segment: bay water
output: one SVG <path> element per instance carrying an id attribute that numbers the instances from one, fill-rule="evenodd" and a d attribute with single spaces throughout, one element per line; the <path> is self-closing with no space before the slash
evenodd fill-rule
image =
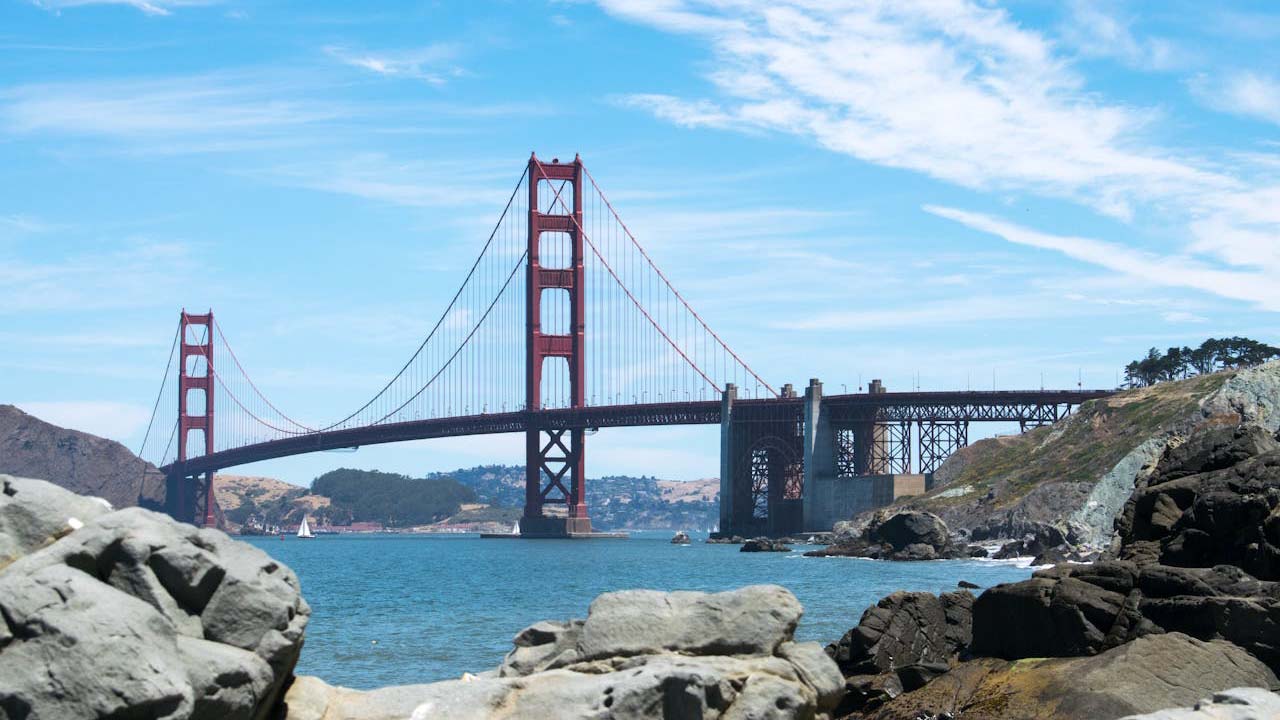
<path id="1" fill-rule="evenodd" d="M 626 589 L 721 591 L 759 583 L 777 583 L 793 591 L 805 608 L 797 638 L 830 644 L 855 625 L 864 609 L 895 590 L 947 591 L 963 579 L 984 586 L 1024 579 L 1032 572 L 1025 565 L 995 561 L 884 562 L 850 558 L 804 558 L 805 545 L 787 553 L 741 553 L 736 545 L 704 544 L 705 535 L 694 534 L 690 546 L 670 545 L 670 532 L 639 532 L 624 540 L 548 540 L 482 539 L 475 535 L 328 535 L 309 540 L 243 537 L 296 571 L 312 613 L 297 673 L 317 676 L 329 683 L 360 689 L 444 680 L 497 667 L 518 631 L 537 621 L 585 618 L 590 601 L 603 592 Z"/>

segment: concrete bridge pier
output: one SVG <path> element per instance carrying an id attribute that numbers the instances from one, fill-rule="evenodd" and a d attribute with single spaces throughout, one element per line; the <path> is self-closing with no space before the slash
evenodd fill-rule
<path id="1" fill-rule="evenodd" d="M 728 386 L 722 397 L 721 415 L 720 533 L 725 536 L 788 535 L 830 531 L 834 522 L 852 517 L 855 513 L 888 504 L 898 497 L 925 492 L 929 481 L 925 475 L 911 474 L 912 426 L 904 420 L 883 420 L 878 403 L 866 401 L 886 392 L 879 380 L 872 381 L 863 400 L 852 403 L 849 395 L 824 400 L 822 382 L 813 377 L 800 398 L 787 384 L 776 402 L 768 404 L 737 400 L 736 387 Z M 940 461 L 930 454 L 931 465 Z"/>
<path id="2" fill-rule="evenodd" d="M 723 391 L 721 405 L 720 480 L 719 503 L 719 528 L 723 531 L 733 525 L 735 514 L 735 497 L 733 443 L 733 425 L 732 421 L 733 407 L 737 392 L 736 384 L 728 383 Z"/>

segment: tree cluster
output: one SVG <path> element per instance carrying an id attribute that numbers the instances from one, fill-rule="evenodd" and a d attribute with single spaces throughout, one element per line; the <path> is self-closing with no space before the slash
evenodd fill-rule
<path id="1" fill-rule="evenodd" d="M 1152 347 L 1145 358 L 1128 363 L 1125 368 L 1125 387 L 1141 387 L 1168 380 L 1182 379 L 1192 375 L 1212 373 L 1219 370 L 1252 366 L 1280 357 L 1280 348 L 1244 337 L 1217 339 L 1210 338 L 1194 349 L 1187 347 L 1172 347 L 1164 352 Z"/>
<path id="2" fill-rule="evenodd" d="M 362 522 L 380 522 L 389 527 L 408 527 L 433 523 L 456 514 L 462 504 L 476 502 L 476 494 L 472 489 L 450 478 L 411 478 L 401 474 L 341 468 L 321 475 L 312 482 L 311 490 L 314 494 L 328 497 L 335 509 L 349 512 L 349 521 Z"/>

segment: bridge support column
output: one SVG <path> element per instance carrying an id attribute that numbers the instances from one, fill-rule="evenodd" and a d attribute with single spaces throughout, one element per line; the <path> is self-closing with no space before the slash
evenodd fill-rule
<path id="1" fill-rule="evenodd" d="M 738 494 L 735 490 L 734 482 L 735 478 L 733 430 L 732 414 L 737 392 L 735 384 L 728 383 L 723 391 L 721 410 L 720 470 L 719 489 L 719 531 L 729 533 L 735 522 L 735 499 Z"/>
<path id="2" fill-rule="evenodd" d="M 819 519 L 818 478 L 832 478 L 836 472 L 836 443 L 828 417 L 822 410 L 822 383 L 813 377 L 805 391 L 804 409 L 803 447 L 804 451 L 802 501 L 802 529 L 806 531 L 813 530 L 828 530 Z"/>

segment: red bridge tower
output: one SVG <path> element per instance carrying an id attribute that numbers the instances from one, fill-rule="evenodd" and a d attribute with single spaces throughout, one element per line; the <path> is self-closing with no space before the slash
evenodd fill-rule
<path id="1" fill-rule="evenodd" d="M 200 431 L 204 444 L 203 456 L 214 453 L 214 422 L 213 315 L 211 311 L 203 315 L 188 314 L 184 309 L 180 318 L 180 359 L 178 389 L 178 415 L 177 462 L 179 466 L 190 458 L 188 447 L 191 430 Z M 166 507 L 171 516 L 182 521 L 212 527 L 215 523 L 212 485 L 213 471 L 191 476 L 184 472 L 166 477 Z M 188 337 L 192 328 L 201 328 L 200 337 Z M 194 411 L 191 402 L 193 392 L 198 393 Z"/>
<path id="2" fill-rule="evenodd" d="M 570 408 L 585 407 L 585 354 L 584 335 L 585 315 L 584 250 L 582 232 L 583 166 L 577 155 L 571 164 L 543 163 L 531 154 L 528 169 L 529 210 L 526 321 L 526 409 L 529 419 L 526 435 L 526 503 L 520 531 L 525 537 L 564 537 L 592 532 L 584 495 L 584 428 L 558 429 L 540 427 L 538 410 L 543 408 L 542 381 L 545 359 L 562 358 L 568 363 Z M 567 292 L 570 314 L 569 335 L 543 333 L 541 325 L 541 308 L 545 292 Z M 571 247 L 570 266 L 563 268 L 543 268 L 539 255 L 542 233 L 566 233 Z M 565 513 L 549 515 L 544 511 L 547 504 L 564 504 Z M 549 192 L 548 213 L 540 212 L 540 192 Z M 571 207 L 570 214 L 555 214 L 554 209 Z M 571 201 L 566 198 L 565 185 L 571 185 Z"/>

